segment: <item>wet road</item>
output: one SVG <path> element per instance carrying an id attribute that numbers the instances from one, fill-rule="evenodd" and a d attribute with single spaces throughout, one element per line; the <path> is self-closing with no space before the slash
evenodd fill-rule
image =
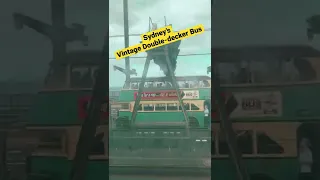
<path id="1" fill-rule="evenodd" d="M 210 169 L 190 168 L 150 168 L 146 167 L 144 168 L 140 167 L 142 168 L 131 167 L 133 168 L 123 170 L 115 169 L 113 170 L 109 169 L 109 179 L 112 180 L 195 180 L 193 179 L 202 180 L 210 180 L 211 176 Z"/>
<path id="2" fill-rule="evenodd" d="M 110 177 L 109 175 L 109 180 L 196 180 L 194 179 L 201 180 L 209 180 L 211 179 L 210 175 L 209 177 L 203 177 L 191 176 L 193 177 L 187 176 L 164 176 L 158 177 L 160 176 L 155 176 L 145 175 L 147 176 L 139 175 L 141 176 L 135 175 L 116 175 L 111 175 Z"/>

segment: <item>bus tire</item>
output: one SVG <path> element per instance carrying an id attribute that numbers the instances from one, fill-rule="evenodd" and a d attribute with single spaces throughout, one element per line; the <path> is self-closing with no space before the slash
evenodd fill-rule
<path id="1" fill-rule="evenodd" d="M 250 180 L 273 180 L 275 179 L 265 174 L 256 173 L 258 174 L 254 174 L 250 175 Z"/>
<path id="2" fill-rule="evenodd" d="M 194 117 L 189 117 L 189 127 L 192 128 L 199 128 L 200 125 L 199 124 L 198 120 Z"/>

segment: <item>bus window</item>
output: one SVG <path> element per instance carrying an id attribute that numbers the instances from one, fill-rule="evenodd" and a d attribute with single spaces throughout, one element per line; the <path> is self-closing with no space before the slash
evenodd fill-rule
<path id="1" fill-rule="evenodd" d="M 215 142 L 216 138 L 214 133 L 212 133 L 211 138 L 212 136 L 211 141 L 211 156 L 217 155 L 216 154 L 216 149 Z"/>
<path id="2" fill-rule="evenodd" d="M 98 74 L 99 67 L 98 66 L 94 66 L 92 67 L 91 68 L 91 78 L 94 82 Z"/>
<path id="3" fill-rule="evenodd" d="M 101 112 L 107 113 L 109 110 L 109 104 L 106 102 L 105 102 L 101 104 Z M 110 113 L 110 112 L 109 111 L 109 113 Z"/>
<path id="4" fill-rule="evenodd" d="M 229 149 L 226 138 L 223 132 L 219 131 L 219 137 L 218 141 L 219 139 L 218 146 L 218 153 L 221 155 L 228 155 L 229 153 Z"/>
<path id="5" fill-rule="evenodd" d="M 169 82 L 165 82 L 164 85 L 165 88 L 169 88 L 173 87 L 171 83 Z"/>
<path id="6" fill-rule="evenodd" d="M 220 83 L 224 84 L 228 84 L 237 83 L 237 78 L 236 74 L 238 74 L 238 69 L 237 64 L 239 63 L 231 62 L 222 62 L 224 63 L 219 62 L 217 70 L 217 76 L 219 76 L 220 82 Z"/>
<path id="7" fill-rule="evenodd" d="M 120 109 L 121 110 L 129 110 L 130 108 L 130 104 L 128 103 L 122 103 Z"/>
<path id="8" fill-rule="evenodd" d="M 154 82 L 154 85 L 152 85 L 156 88 L 161 88 L 165 87 L 165 86 L 164 82 Z"/>
<path id="9" fill-rule="evenodd" d="M 191 110 L 200 110 L 200 108 L 198 107 L 199 106 L 193 103 L 191 103 Z"/>
<path id="10" fill-rule="evenodd" d="M 240 131 L 236 131 L 237 137 L 237 141 L 239 149 L 242 153 L 243 154 L 253 154 L 253 131 L 251 130 L 242 130 Z"/>
<path id="11" fill-rule="evenodd" d="M 93 84 L 93 82 L 92 75 L 90 67 L 79 66 L 75 66 L 71 68 L 71 74 L 70 79 L 71 83 L 71 87 L 76 88 L 91 88 Z"/>
<path id="12" fill-rule="evenodd" d="M 182 81 L 177 81 L 177 83 L 180 89 L 181 88 L 186 88 L 184 86 L 184 82 Z"/>
<path id="13" fill-rule="evenodd" d="M 205 108 L 206 106 L 209 110 L 210 112 L 211 108 L 211 99 L 209 100 L 205 100 L 204 103 L 204 110 Z"/>
<path id="14" fill-rule="evenodd" d="M 57 152 L 61 153 L 63 150 L 63 143 L 61 131 L 60 133 L 52 131 L 47 131 L 49 132 L 44 132 L 39 134 L 39 141 L 36 152 L 40 152 L 40 153 L 44 151 L 47 152 Z"/>
<path id="15" fill-rule="evenodd" d="M 154 111 L 154 105 L 152 104 L 145 104 L 143 105 L 144 111 Z"/>
<path id="16" fill-rule="evenodd" d="M 105 153 L 104 135 L 104 133 L 98 133 L 95 137 L 93 144 L 93 146 L 91 150 L 90 155 L 104 155 Z"/>
<path id="17" fill-rule="evenodd" d="M 202 82 L 201 80 L 200 87 L 210 87 L 210 82 L 209 84 L 208 80 L 203 80 Z"/>
<path id="18" fill-rule="evenodd" d="M 190 104 L 188 103 L 184 103 L 184 106 L 185 110 L 190 110 Z"/>
<path id="19" fill-rule="evenodd" d="M 199 88 L 199 81 L 190 81 L 189 84 L 190 84 L 190 88 Z"/>
<path id="20" fill-rule="evenodd" d="M 284 152 L 284 148 L 274 140 L 269 137 L 266 133 L 259 131 L 261 132 L 257 132 L 257 153 L 260 154 L 282 154 Z"/>
<path id="21" fill-rule="evenodd" d="M 168 103 L 167 106 L 167 110 L 170 111 L 177 111 L 178 109 L 178 104 L 176 103 Z"/>
<path id="22" fill-rule="evenodd" d="M 144 84 L 145 88 L 153 88 L 154 86 L 153 82 L 145 82 L 145 86 Z"/>
<path id="23" fill-rule="evenodd" d="M 265 60 L 261 61 L 251 61 L 249 64 L 250 71 L 250 75 L 251 83 L 270 83 L 279 81 L 281 76 L 281 66 L 279 66 L 279 62 L 278 61 L 274 61 Z"/>
<path id="24" fill-rule="evenodd" d="M 142 104 L 140 104 L 138 108 L 138 111 L 142 111 Z"/>
<path id="25" fill-rule="evenodd" d="M 253 154 L 253 131 L 251 130 L 239 130 L 235 132 L 237 136 L 237 141 L 239 149 L 240 150 L 242 154 Z M 224 155 L 230 154 L 229 153 L 229 148 L 224 133 L 219 133 L 219 154 Z"/>
<path id="26" fill-rule="evenodd" d="M 132 90 L 133 89 L 138 89 L 138 84 L 139 83 L 135 82 L 130 84 L 132 85 L 130 86 Z"/>
<path id="27" fill-rule="evenodd" d="M 66 88 L 67 84 L 67 80 L 66 82 L 67 76 L 67 68 L 66 66 L 62 66 L 55 69 L 51 69 L 47 75 L 46 79 L 45 80 L 45 87 L 46 89 L 55 88 Z"/>
<path id="28" fill-rule="evenodd" d="M 155 111 L 166 111 L 166 104 L 164 103 L 160 104 L 155 104 Z"/>
<path id="29" fill-rule="evenodd" d="M 183 85 L 183 88 L 190 88 L 190 83 L 187 81 L 185 81 Z"/>

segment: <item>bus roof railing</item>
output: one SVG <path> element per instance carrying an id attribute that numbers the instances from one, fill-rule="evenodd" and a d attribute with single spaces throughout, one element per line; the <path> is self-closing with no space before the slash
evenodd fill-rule
<path id="1" fill-rule="evenodd" d="M 320 51 L 308 45 L 299 44 L 301 45 L 257 45 L 237 46 L 215 47 L 212 48 L 212 58 L 219 62 L 231 62 L 243 60 L 261 61 L 268 60 L 268 61 L 273 60 L 286 59 L 294 57 L 299 58 L 303 58 L 320 57 Z"/>
<path id="2" fill-rule="evenodd" d="M 210 80 L 212 79 L 208 76 L 176 76 L 176 80 L 179 81 L 186 81 L 203 80 Z M 153 81 L 167 81 L 165 80 L 169 81 L 171 79 L 168 77 L 148 77 L 146 80 L 146 82 Z M 131 82 L 140 82 L 142 78 L 131 78 Z"/>

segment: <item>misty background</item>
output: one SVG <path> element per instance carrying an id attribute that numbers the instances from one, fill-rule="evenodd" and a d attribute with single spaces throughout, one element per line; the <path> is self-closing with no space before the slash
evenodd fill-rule
<path id="1" fill-rule="evenodd" d="M 152 1 L 142 0 L 129 0 L 128 4 L 129 8 L 129 30 L 130 34 L 141 34 L 149 31 L 149 17 L 151 17 L 153 23 L 157 23 L 158 28 L 165 26 L 165 21 L 164 16 L 166 16 L 167 24 L 172 24 L 173 31 L 177 31 L 192 27 L 199 24 L 203 24 L 205 28 L 211 28 L 211 0 L 203 0 L 196 2 L 192 0 L 156 0 Z M 177 59 L 177 67 L 175 71 L 176 76 L 207 75 L 207 67 L 211 65 L 211 54 L 207 54 L 211 52 L 211 32 L 208 31 L 196 36 L 182 40 L 180 47 L 180 55 L 204 53 L 208 55 L 194 56 L 179 56 Z M 109 27 L 110 31 L 110 35 L 124 34 L 123 25 L 123 5 L 122 1 L 110 0 L 110 23 Z M 120 60 L 110 59 L 109 76 L 113 77 L 109 79 L 110 86 L 123 86 L 125 79 L 125 75 L 118 71 L 113 71 L 113 65 L 125 67 L 125 59 Z M 116 38 L 110 38 L 109 53 L 109 57 L 115 57 L 114 52 L 123 48 L 124 48 L 124 37 L 118 37 Z M 137 73 L 137 77 L 141 77 L 144 68 L 145 58 L 130 58 L 131 69 L 136 69 Z M 151 61 L 147 77 L 160 77 L 164 76 L 158 65 Z M 140 36 L 131 36 L 129 39 L 130 46 L 138 44 L 141 41 Z M 130 57 L 146 57 L 147 53 L 144 52 Z"/>
<path id="2" fill-rule="evenodd" d="M 284 0 L 280 1 L 270 0 L 266 1 L 246 0 L 216 0 L 212 12 L 212 44 L 216 46 L 258 44 L 307 44 L 305 19 L 312 15 L 320 13 L 320 1 L 316 0 L 300 1 L 302 0 Z M 0 20 L 1 24 L 0 33 L 0 72 L 1 70 L 0 82 L 35 81 L 42 81 L 48 69 L 48 64 L 51 60 L 51 43 L 47 38 L 37 33 L 31 29 L 25 28 L 20 31 L 14 29 L 12 15 L 13 12 L 20 12 L 43 21 L 50 23 L 50 1 L 46 0 L 5 0 L 0 2 Z M 187 4 L 185 8 L 180 8 L 179 4 L 168 6 L 169 0 L 165 1 L 129 0 L 129 17 L 131 29 L 131 33 L 141 33 L 141 27 L 134 25 L 138 22 L 144 22 L 147 31 L 148 16 L 152 16 L 161 12 L 174 24 L 174 29 L 178 28 L 180 23 L 188 27 L 198 23 L 196 21 L 184 22 L 190 19 L 202 21 L 208 20 L 208 16 L 199 13 L 209 6 L 199 5 L 202 1 L 189 1 L 194 4 Z M 80 23 L 86 26 L 86 33 L 89 37 L 89 46 L 85 47 L 80 43 L 69 44 L 69 49 L 102 49 L 104 33 L 108 30 L 107 18 L 108 9 L 108 1 L 102 0 L 89 1 L 83 0 L 68 0 L 66 3 L 66 21 L 69 26 L 72 23 Z M 117 24 L 114 29 L 116 34 L 123 34 L 123 30 L 120 30 L 123 22 L 122 7 L 122 1 L 111 0 L 110 3 L 110 24 Z M 201 47 L 193 53 L 202 53 L 209 49 L 202 48 L 202 43 L 198 41 L 197 43 L 187 43 L 195 47 Z M 317 48 L 320 47 L 320 38 L 316 37 L 312 45 Z M 179 17 L 182 13 L 189 14 L 189 17 L 174 20 L 174 16 Z M 194 50 L 193 48 L 186 48 L 185 52 L 190 52 Z M 195 60 L 201 60 L 202 56 L 195 56 Z M 166 9 L 154 8 L 160 6 L 167 7 Z M 136 44 L 136 41 L 130 39 L 130 43 Z M 162 19 L 156 17 L 159 23 Z M 121 39 L 116 41 L 120 43 Z"/>

